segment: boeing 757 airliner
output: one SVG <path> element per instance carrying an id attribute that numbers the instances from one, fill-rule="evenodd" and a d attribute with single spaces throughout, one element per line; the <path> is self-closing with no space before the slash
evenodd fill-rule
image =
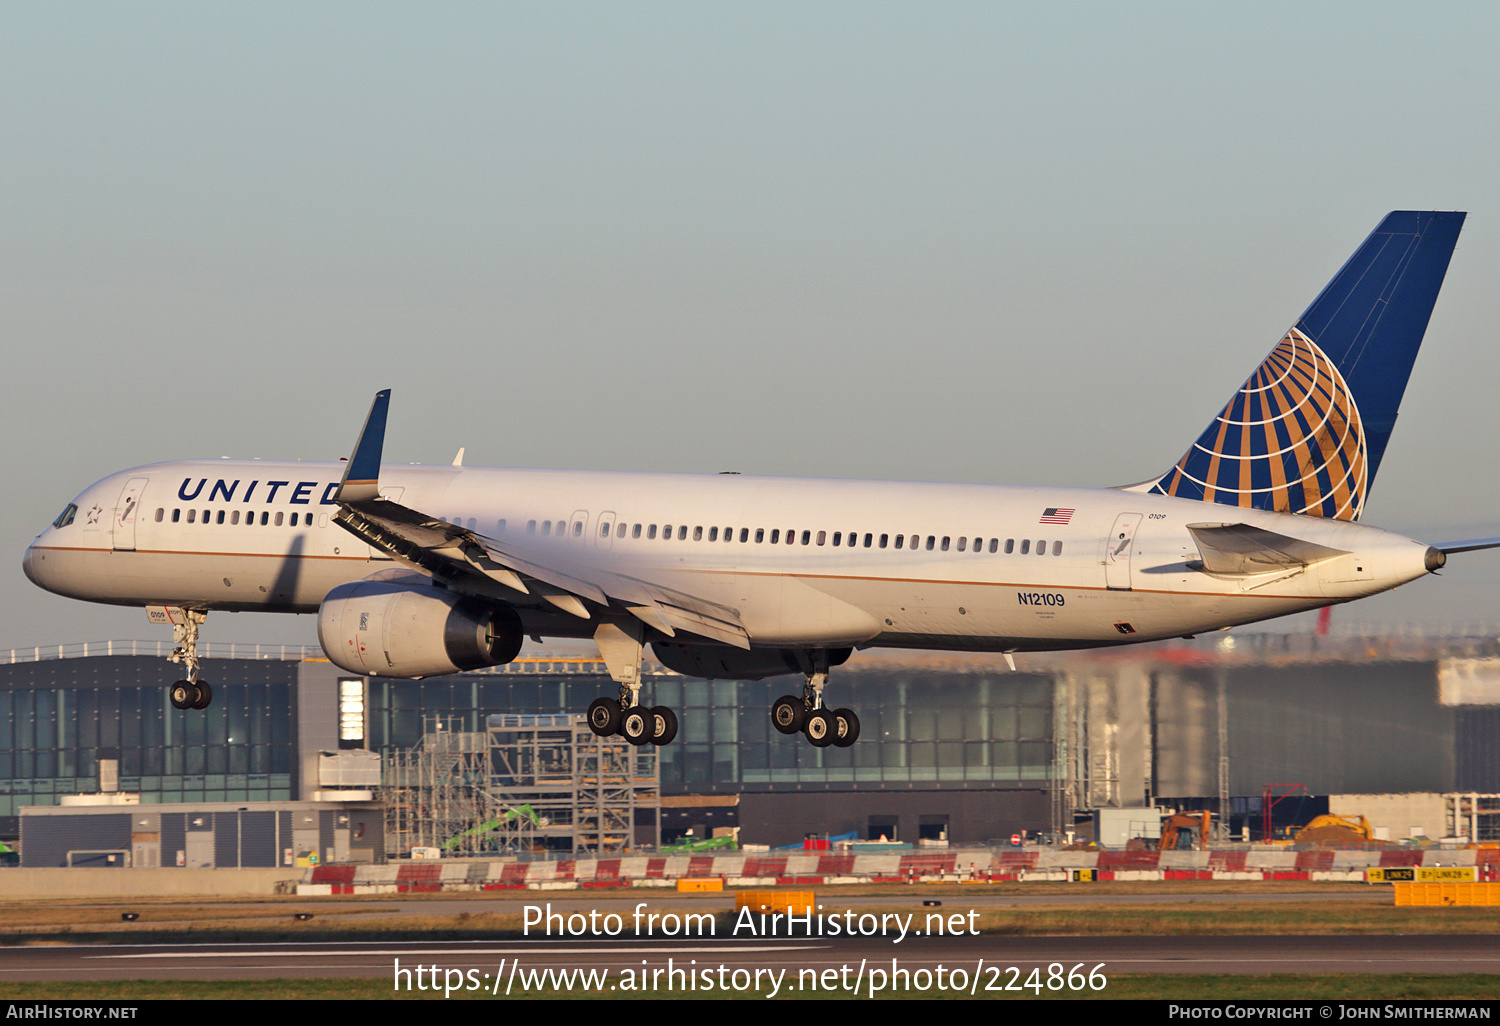
<path id="1" fill-rule="evenodd" d="M 359 675 L 418 678 L 509 663 L 527 636 L 594 638 L 618 688 L 587 710 L 592 730 L 640 744 L 669 744 L 678 730 L 673 710 L 638 703 L 643 647 L 648 643 L 665 666 L 698 677 L 750 679 L 801 671 L 804 691 L 778 699 L 770 712 L 776 728 L 820 746 L 853 744 L 860 730 L 855 712 L 823 705 L 830 670 L 857 648 L 887 646 L 1005 653 L 1084 648 L 1156 640 L 1254 622 L 1384 592 L 1441 568 L 1451 553 L 1500 545 L 1500 537 L 1430 545 L 1359 523 L 1465 216 L 1461 213 L 1399 211 L 1387 215 L 1178 461 L 1160 477 L 1135 486 L 1096 489 L 473 468 L 460 465 L 381 466 L 390 392 L 379 391 L 349 460 L 335 463 L 199 460 L 153 464 L 112 475 L 84 490 L 27 549 L 24 571 L 40 587 L 78 599 L 145 607 L 153 621 L 172 624 L 187 676 L 169 689 L 174 707 L 205 708 L 212 690 L 198 675 L 197 632 L 211 610 L 317 613 L 320 643 L 334 664 Z"/>

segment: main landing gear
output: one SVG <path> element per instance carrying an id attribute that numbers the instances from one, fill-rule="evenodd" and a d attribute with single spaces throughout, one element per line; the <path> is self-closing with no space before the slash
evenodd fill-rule
<path id="1" fill-rule="evenodd" d="M 665 745 L 674 740 L 678 730 L 678 721 L 672 710 L 664 706 L 646 708 L 636 704 L 626 705 L 637 700 L 639 693 L 622 686 L 620 699 L 601 697 L 590 704 L 587 715 L 590 728 L 595 735 L 602 737 L 618 735 L 633 745 L 640 746 L 648 744 Z"/>
<path id="2" fill-rule="evenodd" d="M 212 703 L 212 689 L 207 682 L 199 680 L 199 660 L 197 654 L 197 646 L 199 626 L 206 621 L 206 612 L 194 610 L 172 610 L 182 616 L 173 622 L 175 649 L 168 657 L 169 662 L 183 664 L 187 667 L 188 678 L 174 683 L 169 690 L 169 699 L 173 707 L 180 710 L 204 710 Z"/>
<path id="3" fill-rule="evenodd" d="M 851 709 L 843 708 L 830 711 L 824 707 L 822 693 L 828 682 L 828 653 L 820 650 L 809 653 L 802 663 L 806 679 L 801 697 L 783 696 L 773 703 L 771 714 L 773 726 L 782 734 L 802 733 L 813 746 L 821 748 L 829 746 L 846 747 L 853 745 L 860 735 L 859 719 Z"/>
<path id="4" fill-rule="evenodd" d="M 664 706 L 646 708 L 639 704 L 640 670 L 643 652 L 643 628 L 640 624 L 619 625 L 605 622 L 596 630 L 595 640 L 612 678 L 619 686 L 619 698 L 600 697 L 589 705 L 587 715 L 588 725 L 595 736 L 606 737 L 618 735 L 634 746 L 670 744 L 678 732 L 678 721 L 672 710 Z"/>

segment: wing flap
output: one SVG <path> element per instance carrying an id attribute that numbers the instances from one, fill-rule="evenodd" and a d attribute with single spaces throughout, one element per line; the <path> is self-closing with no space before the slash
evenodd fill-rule
<path id="1" fill-rule="evenodd" d="M 578 562 L 576 554 L 563 544 L 545 544 L 533 549 L 509 545 L 379 496 L 379 474 L 390 394 L 388 389 L 377 393 L 335 496 L 339 509 L 333 518 L 344 529 L 408 567 L 430 574 L 461 590 L 492 594 L 495 583 L 514 593 L 543 601 L 581 619 L 593 618 L 586 602 L 634 616 L 668 637 L 681 630 L 748 650 L 750 639 L 736 611 L 665 586 Z M 452 465 L 462 466 L 462 448 Z"/>
<path id="2" fill-rule="evenodd" d="M 559 553 L 524 553 L 485 536 L 386 499 L 342 503 L 335 520 L 346 529 L 401 562 L 460 586 L 465 576 L 477 574 L 519 594 L 532 596 L 583 620 L 592 616 L 584 601 L 607 607 L 615 603 L 669 638 L 679 630 L 748 650 L 749 637 L 736 611 L 656 583 L 598 569 L 562 568 L 539 560 Z"/>

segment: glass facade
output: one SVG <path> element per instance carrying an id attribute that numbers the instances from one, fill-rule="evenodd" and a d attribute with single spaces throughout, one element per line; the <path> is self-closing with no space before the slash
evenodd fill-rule
<path id="1" fill-rule="evenodd" d="M 765 681 L 702 681 L 678 676 L 648 678 L 642 689 L 643 704 L 673 707 L 681 724 L 677 740 L 660 751 L 663 793 L 735 792 L 791 785 L 803 788 L 980 787 L 1039 785 L 1048 781 L 1052 742 L 1054 688 L 1050 678 L 1029 675 L 844 669 L 827 694 L 831 705 L 852 707 L 861 721 L 861 738 L 852 748 L 814 748 L 799 735 L 783 736 L 770 725 L 770 704 L 781 694 L 800 694 L 802 679 L 792 676 Z M 602 675 L 465 674 L 417 682 L 376 679 L 369 681 L 367 747 L 382 752 L 414 746 L 430 717 L 452 717 L 456 729 L 480 731 L 487 714 L 578 712 L 613 686 Z"/>
<path id="2" fill-rule="evenodd" d="M 205 660 L 202 673 L 213 689 L 213 703 L 203 711 L 172 709 L 166 691 L 176 668 L 148 657 L 102 657 L 7 665 L 0 669 L 0 816 L 15 816 L 20 806 L 57 804 L 59 796 L 100 790 L 99 759 L 117 758 L 120 791 L 140 793 L 142 803 L 288 800 L 294 797 L 294 704 L 296 661 Z"/>

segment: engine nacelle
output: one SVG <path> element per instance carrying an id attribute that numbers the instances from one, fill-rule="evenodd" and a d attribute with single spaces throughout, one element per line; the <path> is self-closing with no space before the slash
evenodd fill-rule
<path id="1" fill-rule="evenodd" d="M 516 657 L 525 638 L 520 618 L 511 607 L 457 594 L 431 586 L 368 580 L 340 586 L 329 592 L 321 606 L 318 619 L 318 639 L 332 663 L 353 673 L 405 678 L 434 676 L 507 663 Z"/>
<path id="2" fill-rule="evenodd" d="M 718 680 L 758 680 L 768 677 L 803 672 L 802 658 L 806 654 L 793 649 L 764 649 L 747 651 L 723 646 L 652 641 L 652 649 L 658 660 L 670 669 L 687 676 Z M 829 666 L 844 664 L 853 652 L 851 648 L 829 649 Z"/>

